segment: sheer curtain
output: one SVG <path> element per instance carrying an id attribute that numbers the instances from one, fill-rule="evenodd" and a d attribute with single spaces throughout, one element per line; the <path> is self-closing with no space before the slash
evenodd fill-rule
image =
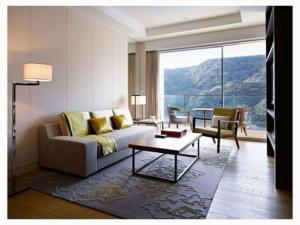
<path id="1" fill-rule="evenodd" d="M 136 62 L 135 57 L 136 59 L 136 55 L 135 53 L 131 53 L 129 54 L 128 55 L 128 107 L 132 115 L 135 113 L 134 106 L 131 105 L 131 95 L 136 94 L 136 66 Z"/>
<path id="2" fill-rule="evenodd" d="M 161 116 L 160 111 L 159 98 L 160 100 L 159 85 L 159 52 L 157 51 L 148 51 L 146 54 L 146 93 L 147 101 L 146 110 L 146 114 L 148 118 L 152 115 L 155 115 L 158 120 Z"/>

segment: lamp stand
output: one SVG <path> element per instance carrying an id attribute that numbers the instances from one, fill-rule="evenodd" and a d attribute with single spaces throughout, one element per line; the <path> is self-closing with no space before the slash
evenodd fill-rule
<path id="1" fill-rule="evenodd" d="M 13 82 L 12 87 L 12 184 L 11 189 L 8 194 L 10 196 L 14 195 L 18 193 L 27 189 L 29 188 L 27 186 L 19 189 L 17 191 L 16 184 L 16 131 L 15 127 L 16 121 L 16 88 L 18 85 L 23 86 L 35 86 L 39 85 L 40 82 L 38 81 L 30 83 L 21 83 Z"/>
<path id="2" fill-rule="evenodd" d="M 137 114 L 137 109 L 136 98 L 136 94 L 135 96 L 135 120 L 137 120 L 136 116 Z"/>

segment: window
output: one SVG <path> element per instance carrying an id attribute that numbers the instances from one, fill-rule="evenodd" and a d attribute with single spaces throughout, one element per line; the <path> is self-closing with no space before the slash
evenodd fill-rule
<path id="1" fill-rule="evenodd" d="M 163 79 L 161 83 L 163 83 L 164 103 L 163 110 L 165 115 L 164 119 L 168 122 L 167 108 L 168 106 L 184 108 L 190 110 L 196 107 L 222 107 L 222 97 L 221 86 L 222 82 L 221 49 L 220 47 L 217 48 L 212 48 L 192 50 L 176 52 L 160 53 L 160 66 Z"/>
<path id="2" fill-rule="evenodd" d="M 255 42 L 253 43 L 240 44 L 229 46 L 224 46 L 223 50 L 224 62 L 223 60 L 224 76 L 224 107 L 244 107 L 249 109 L 248 118 L 248 128 L 255 130 L 266 129 L 266 85 L 265 62 L 265 42 Z"/>
<path id="3" fill-rule="evenodd" d="M 266 89 L 265 76 L 265 41 L 259 41 L 218 47 L 197 49 L 172 52 L 162 52 L 160 56 L 161 92 L 164 96 L 162 106 L 165 121 L 168 121 L 167 107 L 178 107 L 190 110 L 197 107 L 245 107 L 249 109 L 248 120 L 248 127 L 255 130 L 262 129 L 264 130 L 266 125 L 265 116 L 266 111 L 265 102 Z"/>

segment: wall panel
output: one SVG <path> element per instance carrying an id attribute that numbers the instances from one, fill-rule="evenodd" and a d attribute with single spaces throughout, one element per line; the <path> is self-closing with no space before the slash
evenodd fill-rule
<path id="1" fill-rule="evenodd" d="M 30 7 L 22 7 L 14 8 L 8 7 L 8 144 L 9 150 L 11 147 L 11 140 L 12 118 L 11 114 L 12 104 L 11 105 L 12 97 L 12 82 L 23 82 L 23 64 L 29 61 L 30 44 L 29 40 L 30 36 L 29 28 L 30 28 Z M 19 167 L 26 165 L 29 160 L 30 144 L 29 140 L 30 114 L 30 108 L 28 104 L 30 101 L 30 87 L 19 86 L 17 87 L 16 110 L 16 121 L 17 145 L 16 166 Z M 11 150 L 7 156 L 11 157 Z M 9 170 L 11 167 L 9 161 Z"/>
<path id="2" fill-rule="evenodd" d="M 93 22 L 85 17 L 82 16 L 70 10 L 67 10 L 67 110 L 72 111 L 87 111 L 92 109 L 92 47 L 91 43 L 92 37 L 92 28 Z"/>
<path id="3" fill-rule="evenodd" d="M 31 88 L 31 130 L 30 134 L 31 148 L 30 158 L 31 162 L 36 162 L 38 159 L 38 126 L 43 123 L 51 121 L 55 121 L 57 114 L 66 111 L 66 9 L 62 7 L 31 7 L 31 61 L 41 63 L 45 63 L 53 65 L 53 78 L 51 82 L 41 82 L 39 86 Z"/>
<path id="4" fill-rule="evenodd" d="M 127 104 L 128 87 L 127 62 L 127 37 L 121 33 L 109 29 L 65 7 L 8 7 L 8 99 L 8 133 L 11 133 L 11 86 L 13 81 L 23 82 L 23 64 L 29 62 L 47 63 L 53 65 L 53 82 L 45 82 L 33 87 L 17 87 L 17 172 L 32 170 L 38 166 L 38 126 L 43 123 L 55 121 L 57 114 L 66 111 L 86 111 L 97 109 L 111 108 Z M 11 146 L 11 138 L 9 138 L 9 151 Z"/>
<path id="5" fill-rule="evenodd" d="M 128 91 L 128 48 L 127 37 L 118 32 L 114 32 L 113 35 L 113 107 L 124 107 L 128 106 L 128 97 L 127 99 Z"/>
<path id="6" fill-rule="evenodd" d="M 113 31 L 98 24 L 94 22 L 93 27 L 93 43 L 92 78 L 93 82 L 92 87 L 93 93 L 93 109 L 107 109 L 112 108 L 113 97 L 112 94 L 113 77 L 111 76 L 113 69 L 113 38 L 112 40 Z"/>

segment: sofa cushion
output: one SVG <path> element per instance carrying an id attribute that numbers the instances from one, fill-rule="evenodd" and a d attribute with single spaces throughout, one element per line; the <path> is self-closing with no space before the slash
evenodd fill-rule
<path id="1" fill-rule="evenodd" d="M 90 114 L 91 118 L 93 118 L 106 117 L 112 127 L 111 118 L 114 115 L 112 109 L 106 109 L 108 110 L 103 110 L 91 111 Z"/>
<path id="2" fill-rule="evenodd" d="M 122 129 L 130 127 L 131 125 L 129 121 L 127 119 L 123 114 L 119 115 L 116 115 L 112 117 L 113 122 L 116 128 L 118 129 Z"/>
<path id="3" fill-rule="evenodd" d="M 118 130 L 114 130 L 113 132 L 102 134 L 102 135 L 107 137 L 114 138 L 116 141 L 118 149 L 116 150 L 122 150 L 120 149 L 128 148 L 128 145 L 132 142 L 139 139 L 149 137 L 154 137 L 154 136 L 156 132 L 156 128 L 152 126 L 131 126 L 131 127 Z"/>
<path id="4" fill-rule="evenodd" d="M 116 109 L 113 109 L 114 116 L 115 115 L 124 115 L 130 126 L 133 125 L 133 122 L 131 114 L 128 108 L 120 108 Z"/>
<path id="5" fill-rule="evenodd" d="M 216 128 L 207 127 L 205 128 L 195 128 L 194 131 L 198 133 L 203 133 L 201 134 L 211 136 L 218 137 L 218 129 Z M 234 131 L 230 130 L 227 130 L 221 129 L 221 137 L 233 137 L 234 135 Z"/>
<path id="6" fill-rule="evenodd" d="M 65 114 L 70 128 L 71 134 L 72 136 L 76 136 L 78 137 L 86 135 L 90 133 L 90 129 L 88 121 L 90 118 L 89 112 L 66 112 Z"/>
<path id="7" fill-rule="evenodd" d="M 107 118 L 105 117 L 101 117 L 97 118 L 93 118 L 89 120 L 90 123 L 92 128 L 96 134 L 100 134 L 110 132 L 114 131 L 113 130 Z"/>
<path id="8" fill-rule="evenodd" d="M 211 127 L 214 128 L 218 128 L 218 120 L 220 120 L 220 128 L 223 129 L 227 129 L 228 127 L 228 122 L 224 122 L 224 121 L 228 121 L 230 120 L 230 116 L 219 116 L 213 115 L 212 121 L 211 123 Z"/>
<path id="9" fill-rule="evenodd" d="M 64 113 L 62 113 L 58 115 L 57 118 L 60 130 L 62 135 L 65 136 L 71 136 L 71 133 L 69 125 L 66 117 Z"/>
<path id="10" fill-rule="evenodd" d="M 213 111 L 213 115 L 222 116 L 228 116 L 231 118 L 228 120 L 233 121 L 237 120 L 237 117 L 238 113 L 236 108 L 214 108 Z M 228 123 L 228 129 L 233 130 L 234 130 L 235 126 L 235 124 L 234 123 L 230 123 L 229 125 Z"/>

